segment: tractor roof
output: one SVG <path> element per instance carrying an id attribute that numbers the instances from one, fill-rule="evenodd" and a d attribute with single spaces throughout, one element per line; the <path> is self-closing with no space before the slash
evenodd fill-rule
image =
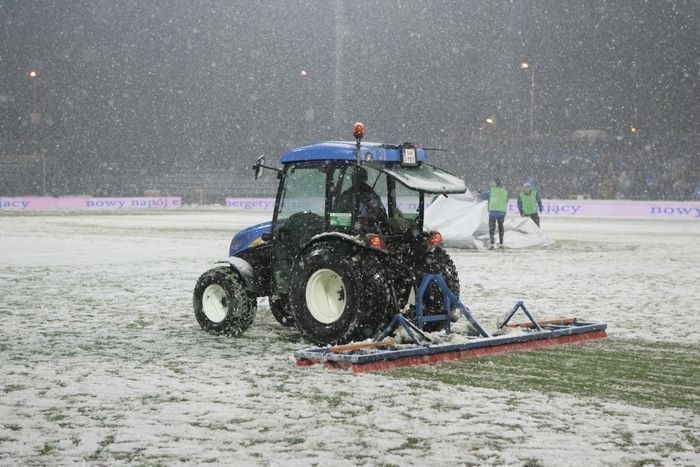
<path id="1" fill-rule="evenodd" d="M 312 144 L 298 148 L 292 149 L 281 155 L 280 162 L 284 164 L 298 162 L 332 160 L 340 160 L 355 161 L 357 156 L 356 149 L 356 143 L 348 141 L 345 142 L 335 141 Z M 401 146 L 397 145 L 390 145 L 375 143 L 362 143 L 360 149 L 360 156 L 362 161 L 387 162 L 401 162 Z M 416 162 L 425 162 L 427 157 L 423 148 L 416 148 Z"/>
<path id="2" fill-rule="evenodd" d="M 377 169 L 385 173 L 410 189 L 432 193 L 446 194 L 451 193 L 462 193 L 467 189 L 463 180 L 443 170 L 423 163 L 426 159 L 425 149 L 417 148 L 410 143 L 405 143 L 401 146 L 372 143 L 362 143 L 360 147 L 360 160 L 364 163 L 369 163 Z M 357 161 L 356 142 L 322 142 L 290 150 L 281 155 L 280 162 L 284 164 L 303 162 L 326 161 Z M 408 164 L 402 163 L 402 153 L 408 148 L 415 150 L 415 159 L 411 159 L 412 163 Z"/>

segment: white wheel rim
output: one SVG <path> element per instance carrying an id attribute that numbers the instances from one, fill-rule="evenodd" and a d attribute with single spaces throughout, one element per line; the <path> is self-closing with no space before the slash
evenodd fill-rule
<path id="1" fill-rule="evenodd" d="M 202 305 L 203 311 L 208 320 L 214 323 L 219 323 L 225 319 L 228 309 L 228 297 L 224 288 L 217 284 L 211 284 L 204 291 L 202 299 Z"/>
<path id="2" fill-rule="evenodd" d="M 325 324 L 330 324 L 338 320 L 344 311 L 346 302 L 345 298 L 346 294 L 345 287 L 341 277 L 333 271 L 329 269 L 320 269 L 311 275 L 306 286 L 306 303 L 309 311 L 314 318 L 318 321 Z"/>

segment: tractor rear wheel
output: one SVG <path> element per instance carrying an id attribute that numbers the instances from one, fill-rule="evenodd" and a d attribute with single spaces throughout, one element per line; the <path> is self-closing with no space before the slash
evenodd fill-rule
<path id="1" fill-rule="evenodd" d="M 460 292 L 460 286 L 458 274 L 454 263 L 446 251 L 442 247 L 437 247 L 427 255 L 424 265 L 419 269 L 419 273 L 417 278 L 416 289 L 417 289 L 424 274 L 439 274 L 443 276 L 447 285 L 457 298 L 459 298 Z M 423 298 L 423 307 L 425 314 L 440 314 L 444 313 L 444 300 L 443 293 L 434 281 L 427 288 Z M 444 323 L 440 321 L 435 322 L 429 322 L 425 324 L 424 330 L 430 332 L 439 331 L 444 329 Z"/>
<path id="2" fill-rule="evenodd" d="M 291 311 L 298 329 L 304 338 L 318 345 L 345 343 L 354 340 L 360 340 L 372 337 L 387 324 L 391 316 L 391 311 L 386 274 L 379 261 L 378 254 L 337 242 L 320 242 L 301 255 L 293 267 L 290 291 L 290 299 Z"/>
<path id="3" fill-rule="evenodd" d="M 200 277 L 195 286 L 193 297 L 193 301 L 195 316 L 201 328 L 209 334 L 238 336 L 247 330 L 253 323 L 256 312 L 256 298 L 246 291 L 243 282 L 235 271 L 225 267 L 210 269 Z"/>

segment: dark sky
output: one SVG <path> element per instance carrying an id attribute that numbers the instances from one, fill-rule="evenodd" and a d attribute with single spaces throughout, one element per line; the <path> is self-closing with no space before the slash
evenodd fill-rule
<path id="1" fill-rule="evenodd" d="M 53 152 L 70 153 L 85 160 L 239 162 L 246 166 L 260 153 L 278 154 L 283 148 L 321 139 L 349 139 L 352 121 L 366 122 L 370 140 L 391 142 L 416 141 L 425 144 L 464 144 L 492 115 L 505 134 L 522 135 L 529 129 L 531 71 L 535 73 L 535 128 L 541 134 L 566 135 L 577 129 L 603 129 L 614 135 L 634 126 L 649 134 L 700 132 L 700 2 L 692 0 L 652 1 L 424 1 L 236 1 L 142 0 L 54 1 L 4 0 L 0 5 L 0 138 L 5 145 L 31 137 L 32 88 L 26 72 L 34 67 L 41 73 L 37 84 L 39 109 L 44 117 L 38 135 Z M 524 59 L 533 65 L 528 72 L 519 68 Z"/>

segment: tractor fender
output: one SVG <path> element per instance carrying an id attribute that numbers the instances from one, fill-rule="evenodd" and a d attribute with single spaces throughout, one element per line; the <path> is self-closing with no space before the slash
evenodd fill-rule
<path id="1" fill-rule="evenodd" d="M 388 254 L 388 252 L 381 249 L 368 246 L 359 236 L 346 234 L 341 232 L 324 232 L 313 237 L 306 243 L 296 257 L 297 259 L 315 244 L 321 241 L 337 241 L 343 243 L 350 243 L 368 251 L 372 251 L 383 254 Z"/>
<path id="2" fill-rule="evenodd" d="M 239 257 L 232 256 L 225 259 L 219 260 L 214 264 L 222 264 L 230 266 L 241 278 L 245 285 L 246 290 L 253 293 L 257 296 L 262 296 L 264 292 L 262 285 L 251 264 Z"/>

